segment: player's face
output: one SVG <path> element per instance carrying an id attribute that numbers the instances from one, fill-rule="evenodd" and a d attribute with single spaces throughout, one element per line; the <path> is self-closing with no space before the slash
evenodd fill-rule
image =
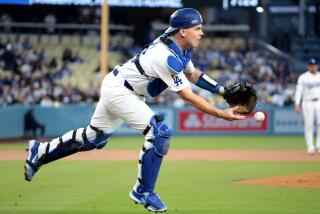
<path id="1" fill-rule="evenodd" d="M 312 73 L 316 73 L 318 69 L 318 65 L 316 64 L 312 65 L 309 65 L 309 71 Z"/>
<path id="2" fill-rule="evenodd" d="M 202 24 L 186 29 L 184 29 L 186 42 L 188 43 L 190 47 L 194 48 L 198 46 L 201 38 L 202 38 L 203 34 L 202 28 Z"/>

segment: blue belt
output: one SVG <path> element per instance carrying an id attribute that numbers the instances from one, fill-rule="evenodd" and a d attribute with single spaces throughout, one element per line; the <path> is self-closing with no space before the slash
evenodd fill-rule
<path id="1" fill-rule="evenodd" d="M 124 81 L 124 86 L 128 89 L 132 91 L 134 91 L 133 87 L 131 86 L 127 80 Z M 115 69 L 111 72 L 113 72 L 114 76 L 117 76 L 119 72 L 117 69 Z"/>

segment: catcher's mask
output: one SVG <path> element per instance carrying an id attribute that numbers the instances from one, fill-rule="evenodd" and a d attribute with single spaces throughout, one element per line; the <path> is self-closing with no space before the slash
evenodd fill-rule
<path id="1" fill-rule="evenodd" d="M 166 33 L 170 33 L 177 30 L 181 28 L 190 28 L 192 27 L 203 23 L 203 20 L 201 14 L 196 10 L 192 8 L 183 8 L 175 11 L 170 17 L 169 24 L 169 28 L 164 32 Z"/>

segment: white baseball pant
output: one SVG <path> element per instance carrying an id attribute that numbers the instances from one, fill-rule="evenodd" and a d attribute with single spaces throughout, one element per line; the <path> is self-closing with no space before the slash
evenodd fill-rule
<path id="1" fill-rule="evenodd" d="M 101 93 L 101 97 L 98 103 L 94 113 L 91 119 L 91 124 L 96 127 L 108 133 L 112 133 L 124 122 L 128 123 L 131 127 L 141 132 L 142 133 L 150 122 L 151 119 L 155 113 L 153 111 L 145 102 L 145 98 L 141 96 L 130 90 L 124 86 L 124 80 L 120 72 L 116 77 L 111 71 L 104 79 L 102 84 Z"/>
<path id="2" fill-rule="evenodd" d="M 317 101 L 303 101 L 302 104 L 302 108 L 304 119 L 305 138 L 308 152 L 312 152 L 316 149 L 313 142 L 314 124 L 314 122 L 316 118 L 317 132 L 316 148 L 320 150 L 320 100 Z"/>

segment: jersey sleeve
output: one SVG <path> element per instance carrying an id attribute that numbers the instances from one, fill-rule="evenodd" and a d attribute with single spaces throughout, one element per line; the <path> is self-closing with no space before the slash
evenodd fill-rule
<path id="1" fill-rule="evenodd" d="M 188 73 L 192 73 L 196 70 L 195 69 L 193 62 L 190 60 L 187 65 L 184 71 L 184 72 Z"/>
<path id="2" fill-rule="evenodd" d="M 171 57 L 174 55 L 165 55 L 167 56 L 160 57 L 160 56 L 155 60 L 154 61 L 153 65 L 153 69 L 161 80 L 163 80 L 168 86 L 169 90 L 176 92 L 181 90 L 190 86 L 190 84 L 183 72 L 177 73 L 178 74 L 173 74 L 170 70 L 170 66 L 168 65 L 167 60 L 169 56 Z"/>
<path id="3" fill-rule="evenodd" d="M 295 105 L 300 105 L 302 97 L 303 87 L 303 76 L 299 76 L 296 88 L 295 97 Z"/>

